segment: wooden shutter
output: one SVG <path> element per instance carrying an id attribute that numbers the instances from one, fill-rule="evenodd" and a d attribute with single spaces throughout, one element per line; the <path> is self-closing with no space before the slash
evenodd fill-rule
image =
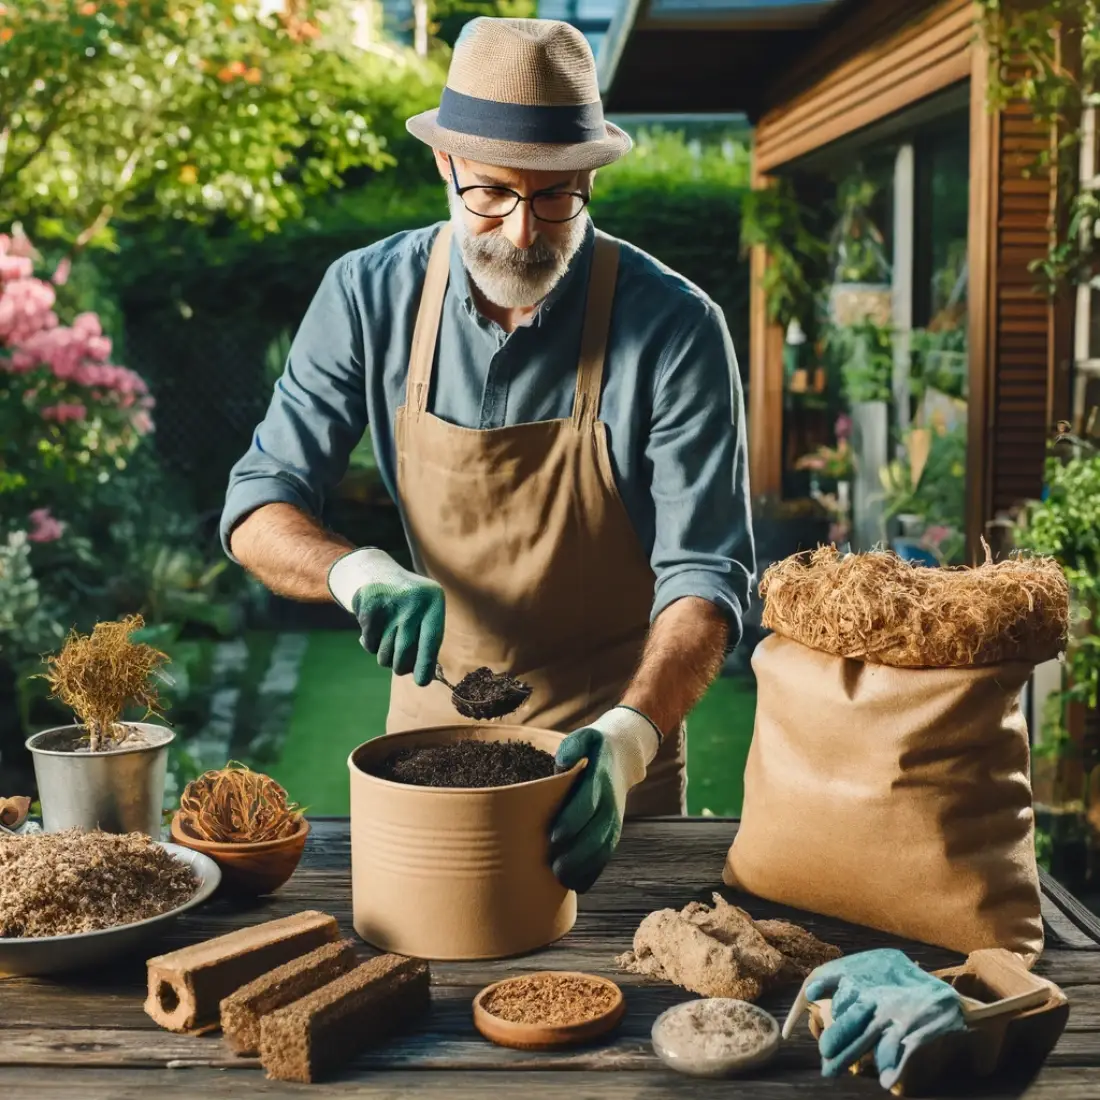
<path id="1" fill-rule="evenodd" d="M 1036 157 L 1052 140 L 1024 103 L 1010 103 L 996 115 L 985 109 L 986 53 L 975 51 L 972 127 L 970 250 L 971 280 L 969 300 L 971 357 L 970 440 L 971 495 L 969 540 L 971 557 L 978 557 L 978 537 L 984 535 L 996 544 L 996 532 L 988 527 L 996 515 L 1041 494 L 1047 444 L 1054 414 L 1054 382 L 1058 374 L 1057 357 L 1068 333 L 1065 312 L 1047 297 L 1029 266 L 1048 251 L 1054 196 L 1053 180 L 1035 169 Z"/>

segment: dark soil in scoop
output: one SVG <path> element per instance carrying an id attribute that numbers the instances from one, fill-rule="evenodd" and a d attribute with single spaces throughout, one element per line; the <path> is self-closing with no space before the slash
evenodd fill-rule
<path id="1" fill-rule="evenodd" d="M 548 777 L 555 773 L 555 763 L 552 755 L 526 742 L 518 741 L 495 742 L 466 739 L 444 745 L 400 749 L 381 761 L 373 771 L 374 775 L 390 781 L 418 786 L 461 788 L 484 788 L 510 785 Z"/>
<path id="2" fill-rule="evenodd" d="M 480 667 L 464 676 L 455 687 L 452 700 L 459 713 L 467 717 L 481 720 L 500 717 L 511 713 L 524 703 L 531 694 L 531 686 L 506 674 L 497 674 L 487 667 Z"/>

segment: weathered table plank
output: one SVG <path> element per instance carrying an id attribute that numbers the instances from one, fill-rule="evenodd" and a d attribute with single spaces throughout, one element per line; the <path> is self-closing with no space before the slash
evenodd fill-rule
<path id="1" fill-rule="evenodd" d="M 822 1081 L 815 1071 L 777 1074 L 774 1069 L 733 1082 L 694 1080 L 655 1069 L 641 1073 L 615 1074 L 580 1071 L 530 1071 L 519 1073 L 472 1070 L 458 1073 L 447 1071 L 385 1071 L 351 1074 L 325 1085 L 299 1086 L 266 1081 L 260 1076 L 246 1086 L 241 1073 L 194 1069 L 130 1071 L 90 1070 L 81 1073 L 77 1090 L 73 1080 L 47 1069 L 5 1070 L 2 1080 L 6 1090 L 37 1100 L 175 1100 L 239 1100 L 246 1095 L 281 1100 L 292 1098 L 371 1097 L 399 1100 L 439 1097 L 449 1100 L 484 1100 L 488 1096 L 536 1097 L 540 1100 L 665 1100 L 680 1095 L 697 1100 L 804 1100 L 807 1095 L 829 1096 L 832 1100 L 873 1100 L 890 1096 L 871 1078 Z M 1047 1067 L 1037 1080 L 1002 1086 L 995 1092 L 982 1088 L 968 1088 L 965 1097 L 1024 1097 L 1028 1100 L 1097 1100 L 1097 1071 L 1090 1067 Z"/>
<path id="2" fill-rule="evenodd" d="M 499 1096 L 638 1098 L 730 1096 L 731 1085 L 686 1079 L 664 1069 L 651 1051 L 647 1034 L 656 1014 L 694 995 L 669 985 L 618 972 L 614 956 L 629 948 L 636 926 L 651 909 L 705 899 L 721 887 L 721 868 L 737 823 L 710 818 L 628 823 L 619 852 L 592 894 L 583 898 L 576 928 L 559 943 L 524 958 L 500 961 L 433 964 L 433 1005 L 428 1019 L 415 1032 L 362 1055 L 330 1084 L 306 1088 L 267 1081 L 253 1059 L 233 1059 L 218 1036 L 196 1038 L 161 1032 L 144 1013 L 144 961 L 139 959 L 96 973 L 59 980 L 16 979 L 0 982 L 0 1085 L 28 1096 L 123 1100 L 141 1095 L 235 1097 L 246 1093 L 279 1098 L 305 1094 L 398 1097 L 444 1092 L 458 1100 Z M 628 1013 L 614 1037 L 601 1045 L 561 1054 L 509 1051 L 485 1042 L 472 1027 L 471 1002 L 478 989 L 503 975 L 551 967 L 586 970 L 617 978 L 627 995 Z M 1072 1004 L 1068 1029 L 1035 1082 L 971 1090 L 968 1095 L 1025 1096 L 1041 1100 L 1097 1100 L 1100 1089 L 1100 923 L 1055 884 L 1045 884 L 1048 947 L 1036 970 L 1065 988 Z M 156 953 L 308 907 L 332 912 L 347 935 L 351 933 L 349 846 L 347 821 L 316 821 L 300 870 L 277 895 L 245 906 L 221 898 L 181 921 L 155 948 Z M 815 1045 L 803 1027 L 767 1070 L 736 1085 L 740 1094 L 767 1100 L 794 1100 L 796 1092 L 842 1099 L 883 1094 L 873 1080 L 822 1081 Z M 929 967 L 958 961 L 952 954 L 742 896 L 735 898 L 757 918 L 785 915 L 849 952 L 896 944 Z M 788 987 L 761 1002 L 782 1020 L 796 991 Z"/>

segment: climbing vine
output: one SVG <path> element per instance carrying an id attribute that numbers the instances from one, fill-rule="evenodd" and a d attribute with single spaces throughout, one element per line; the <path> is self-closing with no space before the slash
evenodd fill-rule
<path id="1" fill-rule="evenodd" d="M 1055 220 L 1048 253 L 1030 265 L 1052 294 L 1093 277 L 1099 252 L 1097 232 L 1100 227 L 1100 196 L 1080 187 L 1081 111 L 1100 102 L 1096 87 L 1100 69 L 1100 0 L 1046 0 L 1038 5 L 1019 0 L 978 0 L 982 30 L 990 51 L 989 106 L 997 110 L 1012 102 L 1026 104 L 1032 116 L 1053 135 L 1049 146 L 1037 153 L 1031 172 L 1055 177 L 1058 191 Z"/>

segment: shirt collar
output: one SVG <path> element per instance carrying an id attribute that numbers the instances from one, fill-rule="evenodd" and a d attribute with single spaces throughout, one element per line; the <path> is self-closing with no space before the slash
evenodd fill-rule
<path id="1" fill-rule="evenodd" d="M 579 280 L 584 283 L 583 274 L 589 269 L 595 234 L 595 229 L 590 217 L 586 216 L 585 233 L 581 245 L 572 259 L 566 272 L 540 304 L 533 317 L 531 324 L 540 326 L 544 317 L 567 293 Z M 463 306 L 468 315 L 480 323 L 488 323 L 478 310 L 471 288 L 471 282 L 462 257 L 461 247 L 456 237 L 452 236 L 450 263 L 450 282 L 454 291 L 460 295 Z"/>

